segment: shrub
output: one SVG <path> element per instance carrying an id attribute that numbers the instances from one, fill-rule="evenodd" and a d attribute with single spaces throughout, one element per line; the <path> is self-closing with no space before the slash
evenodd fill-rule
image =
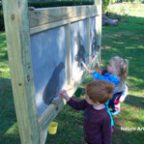
<path id="1" fill-rule="evenodd" d="M 4 20 L 3 16 L 2 5 L 0 3 L 0 31 L 4 31 Z"/>
<path id="2" fill-rule="evenodd" d="M 110 0 L 103 0 L 102 10 L 104 14 L 105 13 L 109 4 L 110 4 Z"/>
<path id="3" fill-rule="evenodd" d="M 73 0 L 69 1 L 71 0 L 56 1 L 46 1 L 46 0 L 42 2 L 43 1 L 39 2 L 41 1 L 34 1 L 30 0 L 28 5 L 30 6 L 37 7 L 56 7 L 60 6 L 58 7 L 63 6 L 69 6 L 84 5 L 89 5 L 94 4 L 94 1 L 92 0 Z"/>

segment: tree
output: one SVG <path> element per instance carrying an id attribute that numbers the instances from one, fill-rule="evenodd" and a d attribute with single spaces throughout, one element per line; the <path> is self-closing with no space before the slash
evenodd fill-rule
<path id="1" fill-rule="evenodd" d="M 110 0 L 103 0 L 102 9 L 104 14 L 106 12 L 107 8 L 110 3 Z"/>

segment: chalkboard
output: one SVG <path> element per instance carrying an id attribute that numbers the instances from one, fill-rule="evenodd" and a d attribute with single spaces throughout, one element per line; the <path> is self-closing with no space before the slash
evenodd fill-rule
<path id="1" fill-rule="evenodd" d="M 75 81 L 79 80 L 79 75 L 83 70 L 84 72 L 84 68 L 81 62 L 83 61 L 83 62 L 87 64 L 88 56 L 88 50 L 86 48 L 86 21 L 88 20 L 82 20 L 84 21 L 79 21 L 71 24 L 71 47 L 72 63 L 72 79 Z"/>
<path id="2" fill-rule="evenodd" d="M 85 46 L 87 46 L 87 31 L 86 27 L 88 20 L 88 19 L 81 20 L 70 24 L 69 30 L 70 32 L 70 42 L 68 46 L 67 41 L 66 33 L 67 30 L 65 26 L 62 26 L 31 35 L 31 45 L 32 59 L 33 71 L 35 90 L 36 100 L 37 112 L 38 116 L 42 116 L 41 115 L 47 108 L 54 98 L 57 97 L 59 92 L 64 85 L 67 81 L 67 71 L 66 67 L 67 63 L 67 58 L 68 52 L 70 52 L 71 58 L 71 64 L 70 69 L 71 73 L 70 78 L 74 82 L 79 82 L 83 73 L 85 69 L 83 66 L 82 62 L 83 62 L 88 65 L 88 60 L 90 56 L 92 56 L 96 55 L 97 48 L 96 39 L 96 31 L 95 27 L 96 23 L 96 19 L 91 17 L 90 22 L 90 48 L 92 52 L 92 54 L 89 53 L 89 48 Z"/>
<path id="3" fill-rule="evenodd" d="M 32 57 L 33 73 L 34 77 L 35 93 L 36 97 L 37 113 L 39 116 L 44 112 L 47 107 L 52 101 L 54 97 L 57 97 L 60 90 L 64 84 L 66 79 L 65 65 L 66 61 L 66 54 L 65 33 L 65 29 L 64 27 L 61 27 L 57 28 L 45 31 L 31 36 L 31 45 Z"/>
<path id="4" fill-rule="evenodd" d="M 94 57 L 95 56 L 97 51 L 98 51 L 100 47 L 98 47 L 97 41 L 97 37 L 96 24 L 96 18 L 94 17 L 90 19 L 90 26 L 91 24 L 90 31 L 90 45 L 92 53 L 91 56 Z"/>

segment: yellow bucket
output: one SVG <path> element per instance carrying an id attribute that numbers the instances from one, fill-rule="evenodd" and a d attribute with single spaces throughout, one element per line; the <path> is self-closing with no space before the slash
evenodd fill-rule
<path id="1" fill-rule="evenodd" d="M 52 135 L 55 135 L 57 132 L 58 123 L 56 122 L 51 122 L 48 127 L 48 133 Z"/>

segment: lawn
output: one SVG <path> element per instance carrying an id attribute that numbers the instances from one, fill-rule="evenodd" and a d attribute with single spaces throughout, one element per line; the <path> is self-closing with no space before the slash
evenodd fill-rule
<path id="1" fill-rule="evenodd" d="M 129 61 L 129 73 L 127 81 L 129 88 L 129 94 L 126 100 L 122 105 L 122 109 L 121 113 L 117 118 L 115 116 L 116 128 L 113 134 L 113 144 L 141 144 L 144 140 L 144 89 L 143 91 L 144 83 L 144 64 L 143 60 L 144 54 L 144 5 L 134 5 L 126 4 L 124 5 L 113 5 L 109 7 L 110 15 L 119 19 L 119 24 L 115 27 L 103 27 L 102 46 L 102 61 L 105 65 L 109 59 L 113 56 L 118 55 L 127 58 Z M 10 76 L 8 64 L 8 58 L 6 46 L 5 33 L 0 33 L 0 144 L 20 144 L 20 141 L 17 126 L 13 100 L 12 96 L 12 92 L 10 80 Z M 55 120 L 59 123 L 58 129 L 58 133 L 54 136 L 48 135 L 46 143 L 51 144 L 83 144 L 83 117 L 82 113 L 76 113 L 74 110 L 67 106 L 65 106 L 63 110 L 59 114 Z M 114 14 L 117 13 L 117 15 Z"/>

